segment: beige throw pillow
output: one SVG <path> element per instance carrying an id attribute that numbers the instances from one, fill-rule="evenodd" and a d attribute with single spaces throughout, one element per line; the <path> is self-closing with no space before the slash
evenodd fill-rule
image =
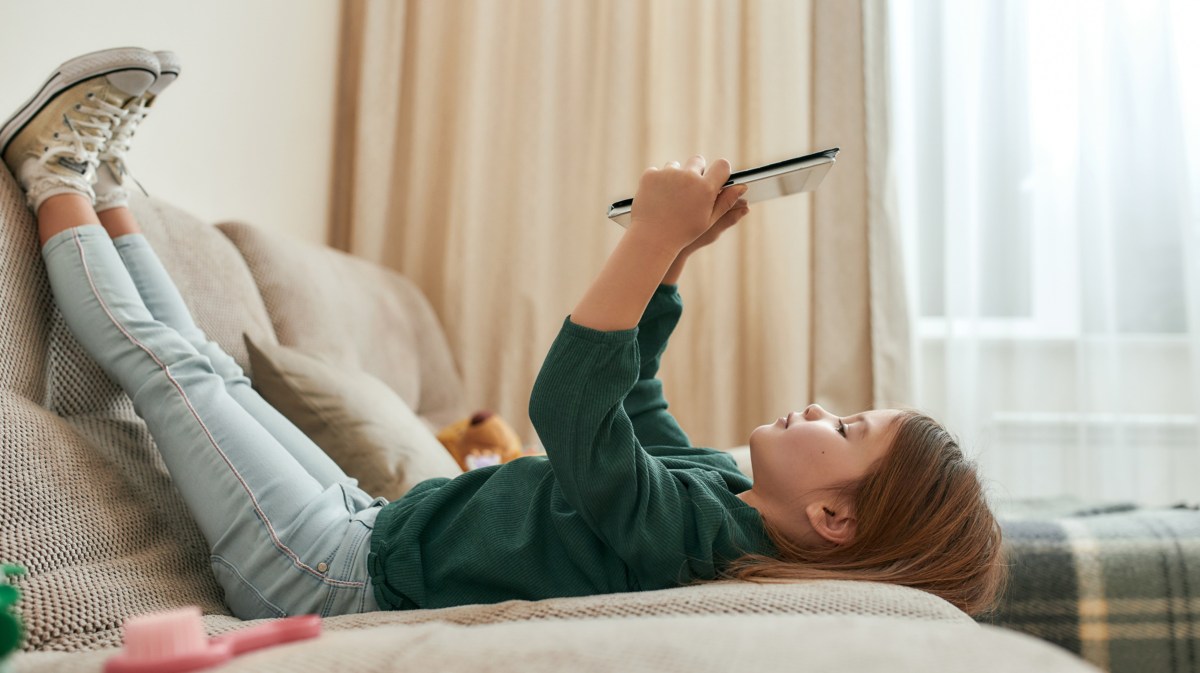
<path id="1" fill-rule="evenodd" d="M 368 373 L 336 367 L 319 358 L 282 345 L 257 343 L 247 335 L 245 339 L 255 388 L 261 396 L 306 434 L 370 495 L 396 500 L 421 481 L 433 477 L 453 477 L 462 473 L 458 465 L 426 425 L 390 387 Z"/>

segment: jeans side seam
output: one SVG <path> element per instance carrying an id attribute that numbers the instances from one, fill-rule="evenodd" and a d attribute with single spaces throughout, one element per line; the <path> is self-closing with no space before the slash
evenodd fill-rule
<path id="1" fill-rule="evenodd" d="M 285 553 L 295 566 L 331 585 L 364 586 L 365 582 L 344 583 L 337 580 L 332 580 L 305 564 L 294 551 L 282 542 L 259 504 L 256 496 L 221 448 L 193 405 L 182 386 L 171 373 L 168 366 L 148 347 L 131 334 L 116 318 L 98 290 L 94 280 L 80 236 L 77 230 L 72 235 L 83 269 L 94 298 L 114 326 L 133 344 L 149 356 L 158 366 L 179 394 L 193 417 L 201 427 L 209 442 L 221 457 L 249 496 L 254 508 L 265 525 L 275 547 Z"/>

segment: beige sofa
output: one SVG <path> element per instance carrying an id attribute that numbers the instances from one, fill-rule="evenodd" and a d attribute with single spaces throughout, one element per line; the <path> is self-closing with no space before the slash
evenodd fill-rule
<path id="1" fill-rule="evenodd" d="M 24 565 L 28 575 L 12 579 L 24 594 L 15 607 L 27 630 L 22 649 L 6 662 L 16 671 L 99 671 L 120 644 L 124 617 L 192 604 L 200 607 L 210 636 L 249 625 L 229 614 L 208 563 L 208 550 L 129 399 L 82 353 L 55 310 L 37 247 L 34 221 L 8 171 L 0 172 L 0 561 Z M 327 618 L 320 638 L 249 653 L 214 671 L 409 671 L 434 664 L 440 671 L 640 670 L 727 671 L 733 668 L 862 671 L 1096 671 L 1062 649 L 1021 633 L 978 623 L 946 602 L 916 589 L 858 582 L 806 582 L 772 586 L 726 583 L 661 591 L 405 612 L 385 612 Z M 135 198 L 134 209 L 201 326 L 249 371 L 242 335 L 313 351 L 381 378 L 434 428 L 463 415 L 462 388 L 440 327 L 419 289 L 397 274 L 323 247 L 298 242 L 241 224 L 206 225 L 160 200 Z"/>

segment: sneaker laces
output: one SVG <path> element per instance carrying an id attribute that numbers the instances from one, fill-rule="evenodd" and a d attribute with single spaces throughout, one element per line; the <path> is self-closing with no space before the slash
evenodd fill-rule
<path id="1" fill-rule="evenodd" d="M 147 115 L 148 110 L 145 104 L 147 98 L 143 96 L 126 108 L 124 116 L 102 154 L 104 160 L 111 160 L 124 164 L 125 155 L 131 148 L 131 140 L 137 128 Z"/>
<path id="2" fill-rule="evenodd" d="M 76 163 L 87 167 L 84 177 L 90 180 L 99 164 L 99 154 L 112 137 L 113 129 L 126 116 L 126 110 L 93 92 L 88 94 L 84 101 L 76 104 L 73 109 L 63 113 L 63 120 L 73 137 L 73 142 L 60 144 L 45 142 L 43 146 L 49 148 L 37 159 L 44 166 L 59 157 L 67 156 Z M 60 136 L 60 132 L 55 132 L 52 137 L 57 140 Z M 72 118 L 71 112 L 79 113 Z"/>

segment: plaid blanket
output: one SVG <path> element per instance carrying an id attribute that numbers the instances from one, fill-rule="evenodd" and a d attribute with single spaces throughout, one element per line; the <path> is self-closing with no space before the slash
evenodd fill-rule
<path id="1" fill-rule="evenodd" d="M 1127 504 L 1054 512 L 1049 516 L 1039 516 L 1034 509 L 1024 512 L 996 510 L 1003 529 L 1011 577 L 999 609 L 993 615 L 977 617 L 978 621 L 1025 632 L 1065 648 L 1101 668 L 1116 673 L 1194 673 L 1200 671 L 1200 512 L 1184 503 L 1169 509 L 1140 509 Z"/>

